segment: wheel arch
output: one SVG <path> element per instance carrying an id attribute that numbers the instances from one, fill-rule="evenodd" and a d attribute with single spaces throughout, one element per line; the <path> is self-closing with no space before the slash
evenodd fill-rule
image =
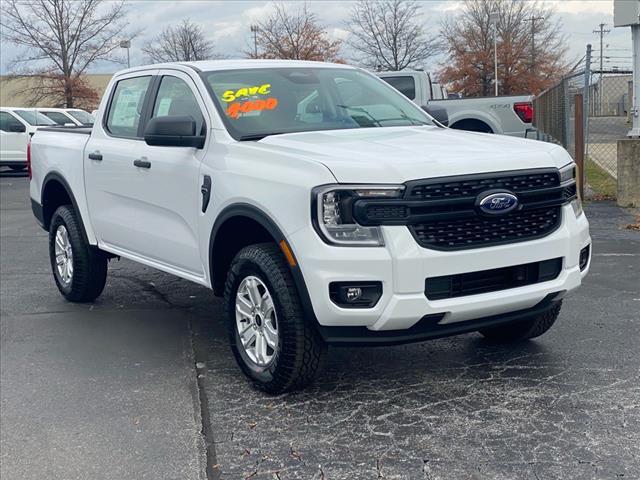
<path id="1" fill-rule="evenodd" d="M 282 231 L 270 216 L 257 207 L 246 203 L 239 203 L 228 206 L 218 215 L 211 231 L 209 243 L 209 274 L 213 290 L 216 295 L 222 295 L 228 269 L 236 253 L 246 246 L 265 241 L 271 241 L 275 243 L 282 249 L 281 242 L 287 240 Z M 306 316 L 316 319 L 303 275 L 295 258 L 295 266 L 289 265 Z M 254 229 L 246 242 L 234 241 L 231 248 L 227 248 L 226 242 L 238 228 L 248 226 Z"/>
<path id="2" fill-rule="evenodd" d="M 450 128 L 471 131 L 489 133 L 498 133 L 495 127 L 492 123 L 483 118 L 468 117 L 462 118 L 455 120 L 452 124 L 450 121 Z"/>
<path id="3" fill-rule="evenodd" d="M 44 181 L 42 182 L 41 199 L 43 218 L 43 227 L 48 231 L 53 214 L 58 207 L 69 204 L 73 207 L 80 223 L 82 234 L 85 240 L 88 244 L 86 230 L 78 204 L 68 183 L 62 175 L 57 172 L 50 172 L 45 177 Z"/>

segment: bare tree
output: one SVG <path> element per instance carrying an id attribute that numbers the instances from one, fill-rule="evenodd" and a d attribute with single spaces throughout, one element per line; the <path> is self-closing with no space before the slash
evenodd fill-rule
<path id="1" fill-rule="evenodd" d="M 341 40 L 331 40 L 324 29 L 318 22 L 316 15 L 308 9 L 308 4 L 304 4 L 294 11 L 289 11 L 282 2 L 275 5 L 275 10 L 269 18 L 257 24 L 256 40 L 257 44 L 257 58 L 309 60 L 320 61 L 340 61 L 339 55 Z M 252 48 L 244 52 L 248 57 L 255 58 L 256 54 Z"/>
<path id="2" fill-rule="evenodd" d="M 568 43 L 558 20 L 554 19 L 553 11 L 535 1 L 503 0 L 465 0 L 462 12 L 443 21 L 441 31 L 449 61 L 439 74 L 439 79 L 444 83 L 449 83 L 454 91 L 463 91 L 468 96 L 492 94 L 494 78 L 494 28 L 490 20 L 490 12 L 498 13 L 497 30 L 497 43 L 499 90 L 500 94 L 538 93 L 557 81 L 568 69 L 566 57 Z"/>
<path id="3" fill-rule="evenodd" d="M 24 49 L 8 65 L 12 78 L 27 76 L 33 79 L 26 93 L 39 101 L 48 97 L 52 102 L 70 107 L 75 105 L 76 90 L 80 89 L 86 98 L 89 85 L 80 78 L 92 64 L 102 60 L 113 60 L 121 38 L 126 37 L 125 32 L 128 25 L 123 0 L 107 3 L 95 0 L 3 0 L 0 24 L 2 39 Z"/>
<path id="4" fill-rule="evenodd" d="M 360 0 L 352 6 L 351 14 L 346 26 L 350 34 L 347 43 L 359 55 L 355 60 L 370 68 L 396 71 L 411 67 L 423 66 L 426 61 L 439 52 L 440 47 L 437 37 L 426 35 L 421 18 L 421 7 L 417 2 L 410 0 Z"/>
<path id="5" fill-rule="evenodd" d="M 201 26 L 193 22 L 189 19 L 184 19 L 180 25 L 166 27 L 159 35 L 145 45 L 142 49 L 150 61 L 157 62 L 193 61 L 217 58 L 218 56 L 214 54 L 214 45 L 212 41 L 206 38 L 205 34 Z"/>

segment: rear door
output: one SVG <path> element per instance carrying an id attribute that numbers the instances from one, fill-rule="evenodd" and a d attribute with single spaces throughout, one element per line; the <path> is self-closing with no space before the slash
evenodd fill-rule
<path id="1" fill-rule="evenodd" d="M 140 238 L 145 233 L 140 231 L 137 219 L 138 208 L 136 204 L 146 189 L 151 187 L 133 166 L 133 161 L 142 155 L 143 142 L 142 137 L 142 121 L 146 99 L 150 94 L 155 71 L 131 74 L 121 77 L 112 87 L 101 125 L 95 125 L 84 153 L 85 186 L 91 221 L 99 243 L 109 249 L 131 255 L 140 250 Z M 131 195 L 133 189 L 141 189 L 133 199 Z"/>
<path id="2" fill-rule="evenodd" d="M 26 124 L 7 111 L 0 111 L 0 162 L 14 163 L 21 162 L 26 162 L 26 150 L 29 136 L 27 132 L 27 128 Z"/>

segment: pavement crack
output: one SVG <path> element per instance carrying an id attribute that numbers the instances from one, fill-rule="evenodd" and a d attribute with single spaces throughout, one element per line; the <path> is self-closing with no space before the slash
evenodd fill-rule
<path id="1" fill-rule="evenodd" d="M 207 480 L 220 480 L 221 476 L 221 466 L 218 462 L 215 447 L 215 440 L 211 423 L 211 416 L 209 408 L 209 402 L 205 384 L 207 371 L 206 362 L 206 352 L 196 337 L 191 320 L 189 320 L 188 325 L 191 343 L 192 356 L 196 378 L 197 395 L 200 411 L 201 428 L 200 433 L 204 439 L 205 447 L 205 454 L 206 466 L 205 471 Z"/>

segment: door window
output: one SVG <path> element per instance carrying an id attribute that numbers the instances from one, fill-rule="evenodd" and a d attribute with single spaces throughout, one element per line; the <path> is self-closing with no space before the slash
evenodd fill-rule
<path id="1" fill-rule="evenodd" d="M 403 94 L 411 100 L 415 100 L 415 81 L 413 77 L 409 76 L 395 76 L 391 77 L 381 77 L 385 82 L 392 86 Z"/>
<path id="2" fill-rule="evenodd" d="M 179 78 L 171 76 L 163 76 L 155 101 L 152 118 L 166 116 L 190 116 L 196 121 L 196 132 L 201 134 L 204 123 L 204 118 L 196 99 L 191 89 L 186 82 Z"/>
<path id="3" fill-rule="evenodd" d="M 22 126 L 23 124 L 17 120 L 17 119 L 7 112 L 0 112 L 0 130 L 7 132 L 11 132 L 13 128 Z"/>
<path id="4" fill-rule="evenodd" d="M 151 77 L 149 76 L 125 79 L 117 82 L 115 88 L 110 106 L 106 123 L 106 128 L 111 134 L 122 137 L 133 138 L 138 138 L 138 129 L 142 112 L 145 96 L 149 86 Z"/>

